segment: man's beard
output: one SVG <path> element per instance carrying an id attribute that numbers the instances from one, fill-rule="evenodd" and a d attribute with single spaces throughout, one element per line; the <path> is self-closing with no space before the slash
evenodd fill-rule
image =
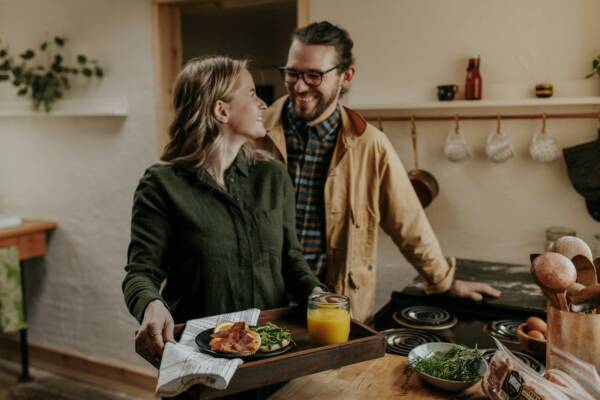
<path id="1" fill-rule="evenodd" d="M 313 109 L 309 111 L 302 106 L 302 101 L 299 105 L 296 101 L 297 98 L 302 97 L 292 92 L 290 94 L 294 110 L 294 117 L 302 120 L 308 123 L 315 120 L 321 116 L 330 105 L 336 101 L 337 97 L 336 91 L 331 91 L 327 97 L 324 97 L 323 93 L 319 92 L 311 93 L 310 91 L 306 94 L 316 98 L 316 104 Z"/>

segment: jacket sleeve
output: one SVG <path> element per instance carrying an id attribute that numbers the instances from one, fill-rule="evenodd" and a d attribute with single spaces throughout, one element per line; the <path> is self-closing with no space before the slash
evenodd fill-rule
<path id="1" fill-rule="evenodd" d="M 296 301 L 301 304 L 306 304 L 308 296 L 316 286 L 320 286 L 327 292 L 326 286 L 322 285 L 316 276 L 313 274 L 303 256 L 300 245 L 297 238 L 295 221 L 296 221 L 294 189 L 287 171 L 283 172 L 283 190 L 284 194 L 283 215 L 283 229 L 284 239 L 282 259 L 282 272 L 287 291 L 291 294 Z"/>
<path id="2" fill-rule="evenodd" d="M 152 301 L 158 299 L 167 305 L 160 295 L 160 286 L 167 274 L 166 268 L 163 264 L 163 257 L 166 252 L 170 231 L 165 198 L 150 168 L 140 181 L 134 196 L 131 227 L 131 238 L 128 250 L 128 262 L 125 268 L 126 272 L 122 287 L 127 307 L 134 317 L 141 323 L 147 305 Z"/>
<path id="3" fill-rule="evenodd" d="M 425 281 L 425 293 L 441 293 L 447 291 L 453 283 L 455 271 L 455 262 L 454 258 L 445 259 L 439 244 L 405 170 L 395 150 L 387 138 L 383 136 L 380 149 L 381 153 L 379 158 L 380 188 L 380 203 L 381 225 L 384 231 L 389 235 L 405 257 L 416 269 Z"/>

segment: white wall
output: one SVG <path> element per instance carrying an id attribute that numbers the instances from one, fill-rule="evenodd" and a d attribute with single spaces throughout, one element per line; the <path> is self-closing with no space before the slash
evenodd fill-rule
<path id="1" fill-rule="evenodd" d="M 598 1 L 537 0 L 533 1 L 503 0 L 484 1 L 472 0 L 380 0 L 373 2 L 346 0 L 343 7 L 335 0 L 310 1 L 310 17 L 312 21 L 329 20 L 346 28 L 354 40 L 358 71 L 347 101 L 355 104 L 435 100 L 435 85 L 450 83 L 463 85 L 468 57 L 481 54 L 484 98 L 532 98 L 532 88 L 538 82 L 549 81 L 554 83 L 556 96 L 579 96 L 600 95 L 600 83 L 596 80 L 582 80 L 591 66 L 591 61 L 600 51 L 600 26 L 597 22 L 600 6 Z M 452 122 L 418 123 L 421 167 L 433 173 L 441 185 L 440 195 L 426 211 L 446 254 L 467 258 L 527 264 L 529 253 L 540 251 L 544 241 L 544 228 L 553 225 L 563 225 L 575 228 L 579 236 L 592 244 L 593 234 L 600 231 L 600 224 L 587 215 L 583 200 L 572 188 L 566 174 L 564 160 L 548 164 L 535 163 L 528 155 L 527 149 L 532 133 L 541 128 L 539 121 L 512 121 L 502 124 L 514 143 L 518 155 L 504 164 L 496 165 L 486 159 L 483 148 L 487 134 L 495 128 L 495 121 L 462 123 L 461 127 L 474 153 L 473 158 L 463 163 L 451 163 L 441 154 L 446 136 L 452 129 Z M 384 237 L 380 244 L 378 305 L 387 301 L 391 290 L 400 288 L 415 274 L 388 238 Z M 549 120 L 548 131 L 555 134 L 560 146 L 566 147 L 595 139 L 598 120 Z M 385 123 L 384 128 L 408 169 L 412 168 L 409 125 L 405 123 Z M 483 113 L 597 112 L 598 106 L 577 108 L 487 109 Z M 472 109 L 426 113 L 449 115 L 482 113 Z"/>
<path id="2" fill-rule="evenodd" d="M 63 35 L 68 38 L 65 55 L 82 53 L 98 59 L 105 68 L 105 78 L 99 82 L 82 83 L 67 96 L 82 101 L 127 96 L 129 104 L 129 116 L 125 118 L 83 117 L 0 117 L 0 212 L 54 219 L 59 225 L 49 241 L 49 252 L 45 260 L 27 263 L 31 342 L 83 353 L 102 360 L 120 360 L 131 364 L 146 365 L 133 351 L 133 335 L 137 324 L 126 310 L 120 286 L 124 275 L 133 191 L 144 169 L 153 162 L 155 155 L 154 97 L 151 49 L 150 7 L 148 0 L 85 0 L 33 0 L 21 1 L 1 0 L 0 5 L 0 37 L 17 54 L 28 47 L 37 46 L 46 36 Z M 0 99 L 15 100 L 13 86 L 0 82 Z"/>

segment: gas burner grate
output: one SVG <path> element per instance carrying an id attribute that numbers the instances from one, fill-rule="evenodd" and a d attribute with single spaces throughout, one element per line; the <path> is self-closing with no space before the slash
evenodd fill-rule
<path id="1" fill-rule="evenodd" d="M 517 357 L 539 374 L 543 375 L 545 368 L 544 364 L 543 364 L 534 358 L 524 353 L 516 351 L 512 351 L 512 354 Z M 484 351 L 483 350 L 482 358 L 485 359 L 488 364 L 490 363 L 493 356 L 497 350 L 495 349 L 489 349 Z"/>
<path id="2" fill-rule="evenodd" d="M 485 329 L 487 333 L 501 340 L 512 342 L 517 342 L 517 328 L 523 321 L 507 320 L 497 320 L 485 325 L 484 329 Z"/>
<path id="3" fill-rule="evenodd" d="M 428 332 L 411 329 L 399 328 L 397 329 L 391 329 L 382 331 L 386 340 L 386 351 L 403 356 L 407 356 L 412 349 L 422 344 L 437 342 L 449 342 L 445 338 L 432 332 Z"/>
<path id="4" fill-rule="evenodd" d="M 452 320 L 452 315 L 447 311 L 441 308 L 430 306 L 417 305 L 405 308 L 400 311 L 400 315 L 405 321 L 422 325 L 432 325 L 432 326 L 444 324 Z"/>

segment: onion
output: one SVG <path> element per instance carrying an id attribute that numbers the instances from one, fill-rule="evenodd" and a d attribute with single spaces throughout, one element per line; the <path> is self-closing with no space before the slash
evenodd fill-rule
<path id="1" fill-rule="evenodd" d="M 593 259 L 592 253 L 586 242 L 581 239 L 574 236 L 563 236 L 557 240 L 552 246 L 549 251 L 553 252 L 558 253 L 563 255 L 571 260 L 577 255 L 582 255 L 589 259 L 592 263 Z"/>

